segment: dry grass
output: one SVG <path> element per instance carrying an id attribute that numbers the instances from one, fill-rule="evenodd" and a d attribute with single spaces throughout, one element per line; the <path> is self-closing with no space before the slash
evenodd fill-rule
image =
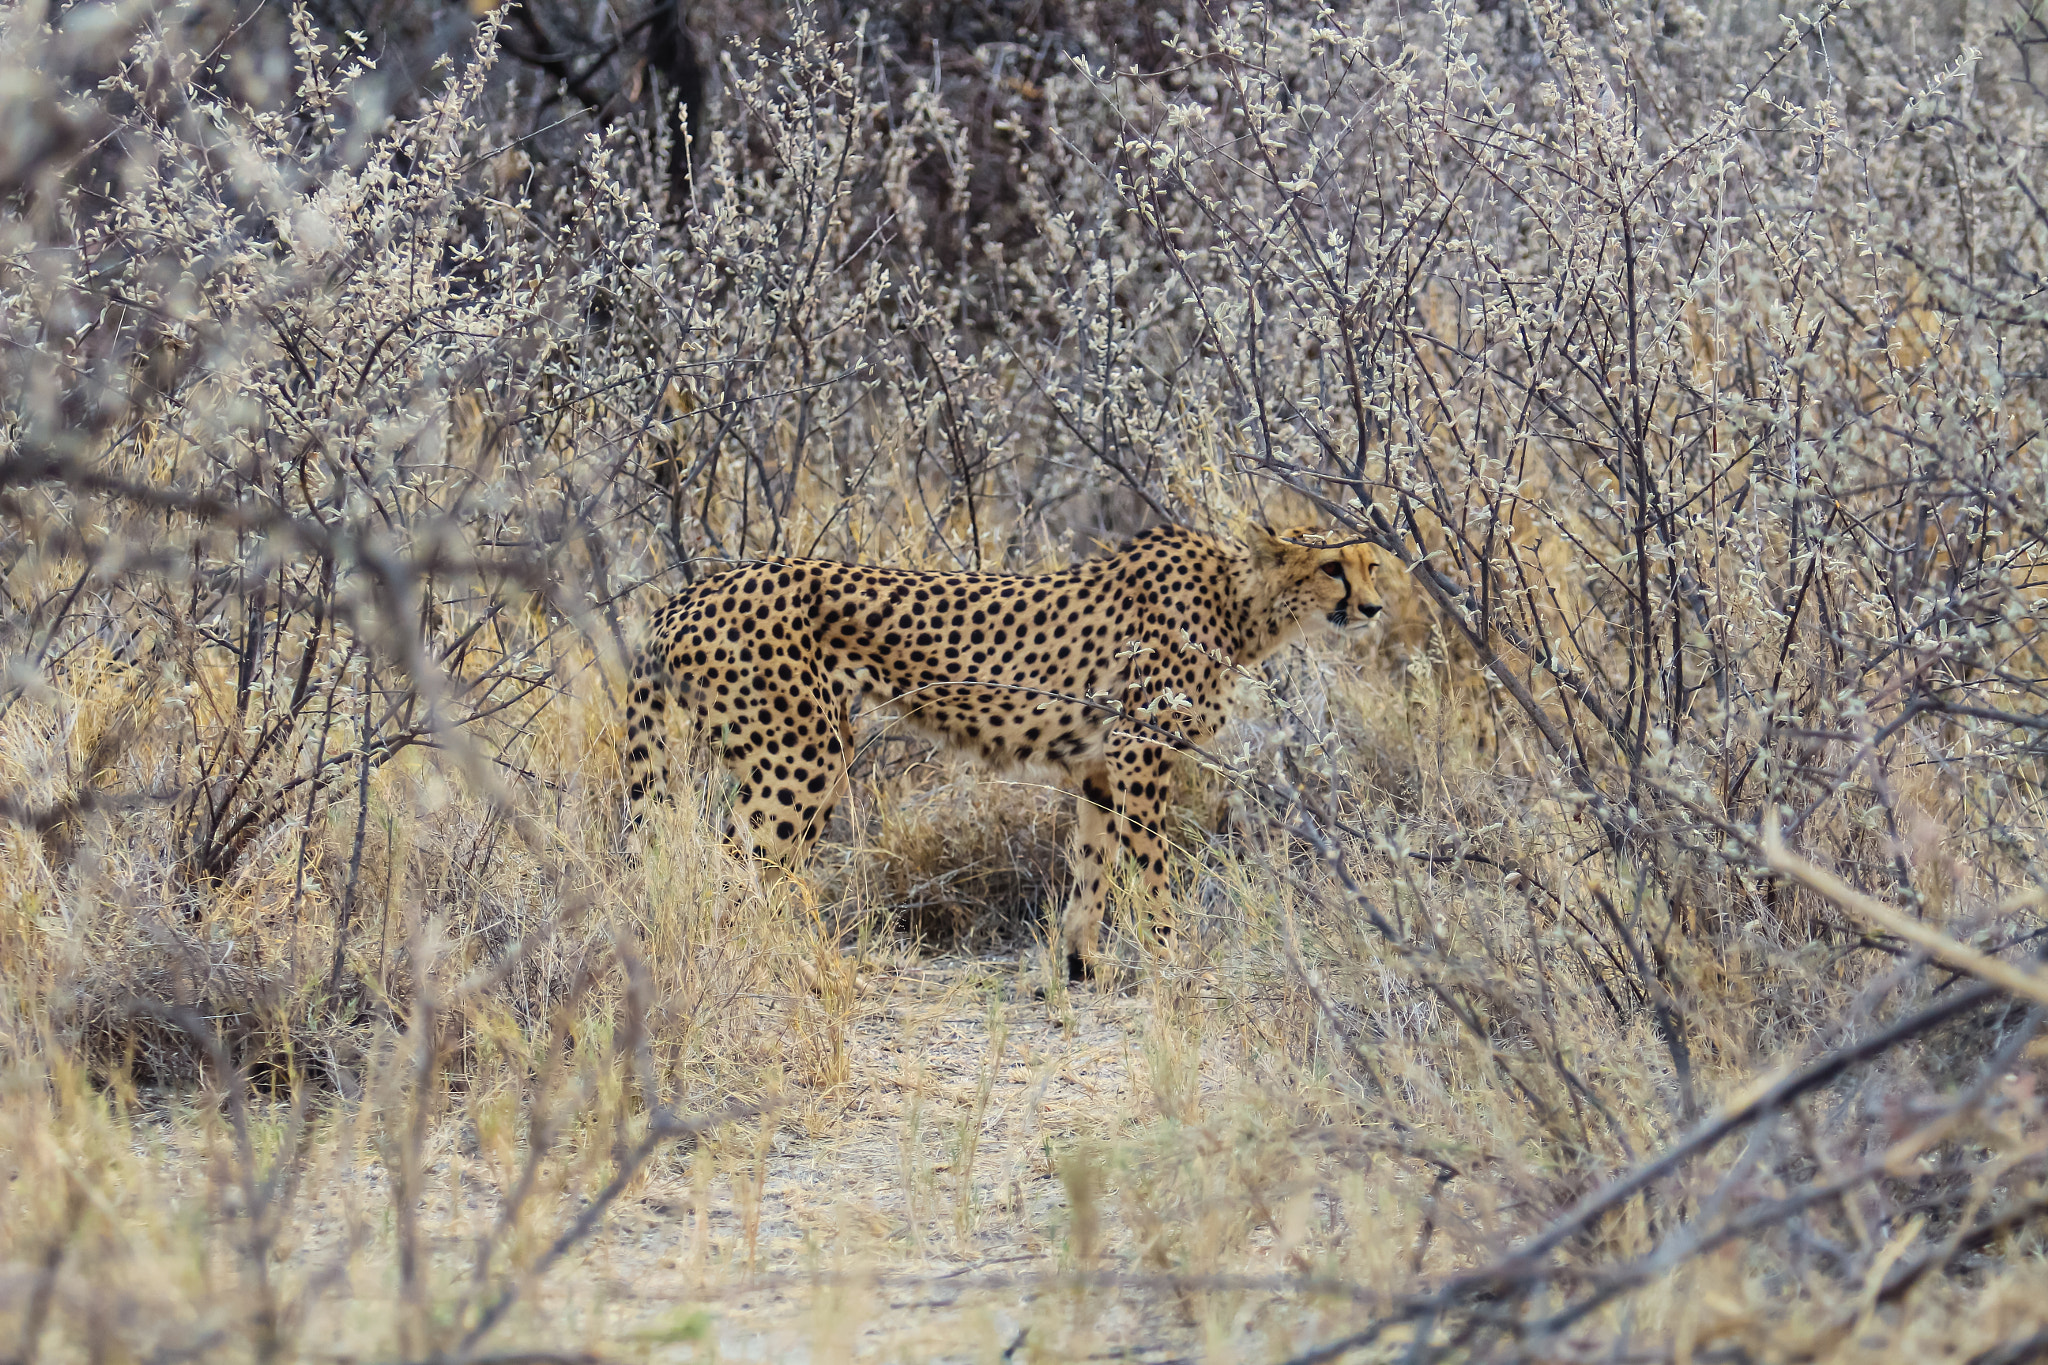
<path id="1" fill-rule="evenodd" d="M 1488 869 L 1363 853 L 1353 875 L 1404 927 L 1404 947 L 1334 911 L 1324 878 L 1257 839 L 1190 823 L 1180 938 L 1164 957 L 1121 943 L 1131 974 L 1120 988 L 1066 988 L 1016 909 L 1056 879 L 1058 862 L 1059 817 L 996 782 L 917 761 L 874 776 L 816 869 L 763 883 L 712 845 L 696 812 L 670 811 L 641 862 L 610 847 L 601 808 L 614 772 L 601 699 L 559 702 L 533 736 L 590 909 L 565 924 L 543 871 L 470 800 L 435 790 L 431 764 L 392 765 L 377 782 L 362 877 L 376 892 L 348 949 L 349 1009 L 322 1008 L 329 943 L 315 916 L 292 919 L 291 840 L 181 916 L 138 817 L 89 827 L 66 874 L 31 835 L 10 833 L 6 1220 L 16 1270 L 5 1311 L 43 1359 L 257 1356 L 374 1359 L 445 1352 L 607 1185 L 650 1092 L 689 1112 L 742 1100 L 772 1107 L 640 1164 L 592 1232 L 532 1284 L 477 1351 L 543 1350 L 564 1358 L 1024 1359 L 1287 1359 L 1430 1284 L 1489 1263 L 1606 1172 L 1624 1169 L 1673 1141 L 1677 1082 L 1651 1016 L 1616 1020 L 1593 975 L 1541 969 L 1587 935 Z M 2038 1322 L 2027 1232 L 1968 1276 L 1934 1278 L 1905 1311 L 1870 1301 L 1885 1271 L 1927 1248 L 1925 1220 L 1893 1214 L 1875 1188 L 1840 1211 L 1885 1257 L 1861 1290 L 1740 1243 L 1694 1258 L 1540 1350 L 1560 1360 L 1618 1338 L 1760 1359 L 1967 1359 Z M 1365 652 L 1309 697 L 1340 733 L 1349 798 L 1415 847 L 1437 826 L 1506 825 L 1502 849 L 1533 879 L 1561 886 L 1573 873 L 1539 842 L 1552 813 L 1477 743 L 1463 705 Z M 1771 952 L 1768 979 L 1735 968 L 1744 945 L 1675 943 L 1674 972 L 1720 985 L 1689 1004 L 1697 1108 L 1724 1106 L 1870 996 L 1874 979 L 1832 951 Z M 2033 1065 L 2019 1062 L 1971 1129 L 2013 1163 L 2041 1147 Z M 1624 1264 L 1660 1244 L 1663 1200 L 1631 1207 L 1573 1255 Z M 1815 1153 L 1854 1161 L 1861 1145 L 1834 1120 L 1906 1085 L 1903 1071 L 1816 1109 Z M 1495 1013 L 1483 1047 L 1416 978 L 1420 953 Z M 250 1086 L 240 1099 L 188 1082 L 201 1017 Z M 967 953 L 921 950 L 905 937 L 930 905 L 957 906 Z M 75 763 L 93 730 L 59 702 L 18 712 L 18 734 L 65 733 Z M 1925 1059 L 1936 1088 L 1967 1081 L 1978 1044 L 1958 1035 Z M 317 841 L 319 877 L 346 866 L 353 825 L 335 818 Z M 462 985 L 524 936 L 546 935 L 486 993 Z M 1538 1074 L 1549 1055 L 1585 1080 L 1574 1103 Z M 410 1013 L 436 997 L 440 1034 L 425 1053 Z M 192 1003 L 182 1020 L 136 1015 L 137 997 Z M 1335 660 L 1304 654 L 1294 684 L 1310 693 Z M 1741 1154 L 1728 1152 L 1688 1180 L 1700 1198 Z M 1217 746 L 1264 742 L 1256 719 Z M 1401 1358 L 1399 1331 L 1360 1358 Z M 159 762 L 143 738 L 122 761 Z"/>

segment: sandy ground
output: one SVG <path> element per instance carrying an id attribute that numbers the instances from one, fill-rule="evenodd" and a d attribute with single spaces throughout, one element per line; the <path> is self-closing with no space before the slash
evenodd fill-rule
<path id="1" fill-rule="evenodd" d="M 519 1303 L 480 1345 L 478 1359 L 544 1365 L 574 1362 L 811 1362 L 1280 1361 L 1357 1323 L 1358 1305 L 1300 1294 L 1301 1257 L 1274 1252 L 1276 1217 L 1297 1247 L 1349 1232 L 1315 1214 L 1310 1232 L 1211 1183 L 1200 1153 L 1230 1142 L 1225 1100 L 1243 1064 L 1224 1020 L 1205 1028 L 1213 982 L 1157 962 L 1146 981 L 1040 992 L 1038 969 L 1014 953 L 869 962 L 844 1021 L 845 1080 L 828 1090 L 800 1089 L 775 1117 L 660 1153 L 590 1236 L 521 1293 Z M 298 1359 L 353 1365 L 390 1361 L 400 1300 L 390 1179 L 373 1139 L 332 1146 L 343 1170 L 318 1157 L 276 1255 L 304 1326 L 292 1332 Z M 444 1340 L 502 1285 L 507 1264 L 528 1263 L 588 1206 L 574 1200 L 531 1222 L 516 1246 L 496 1240 L 502 1196 L 466 1119 L 452 1115 L 429 1136 L 420 1224 L 427 1256 Z M 214 1290 L 196 1302 L 137 1282 L 130 1307 L 157 1321 L 132 1324 L 162 1359 L 204 1359 L 251 1300 L 234 1290 L 249 1272 L 229 1241 L 215 1238 Z M 194 1219 L 235 1201 L 221 1130 L 166 1123 L 149 1161 Z M 573 1186 L 587 1198 L 607 1176 L 608 1153 L 598 1151 Z M 488 1282 L 475 1280 L 474 1256 L 484 1241 L 497 1246 Z M 818 1013 L 817 997 L 802 993 L 764 1006 Z M 73 1290 L 85 1315 L 105 1287 L 80 1278 Z M 167 1252 L 189 1256 L 189 1232 L 165 1227 Z M 1162 991 L 1171 991 L 1173 1025 L 1160 1027 L 1153 1012 Z"/>
<path id="2" fill-rule="evenodd" d="M 1198 1314 L 1169 1286 L 1132 1273 L 1133 1229 L 1122 1226 L 1111 1189 L 1095 1201 L 1097 1229 L 1078 1228 L 1070 1191 L 1076 1150 L 1147 1114 L 1144 991 L 1082 988 L 1049 1003 L 1014 958 L 947 958 L 866 980 L 847 1045 L 851 1075 L 805 1137 L 784 1126 L 763 1143 L 715 1146 L 645 1184 L 573 1265 L 556 1271 L 547 1297 L 564 1311 L 602 1314 L 592 1338 L 646 1343 L 650 1360 L 1117 1360 L 1149 1365 L 1175 1360 L 1242 1358 L 1226 1338 L 1240 1331 L 1248 1354 L 1269 1358 L 1263 1309 L 1282 1307 L 1271 1295 L 1246 1295 L 1220 1325 L 1213 1302 Z M 1124 1281 L 1081 1290 L 1068 1274 L 1077 1264 L 1077 1239 L 1097 1248 L 1089 1264 Z M 1248 1268 L 1256 1272 L 1261 1238 L 1253 1234 Z"/>

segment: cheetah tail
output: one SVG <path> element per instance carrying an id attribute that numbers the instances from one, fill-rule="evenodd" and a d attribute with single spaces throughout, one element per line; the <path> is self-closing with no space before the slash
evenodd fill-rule
<path id="1" fill-rule="evenodd" d="M 632 667 L 625 713 L 622 772 L 627 788 L 627 829 L 641 826 L 651 803 L 670 800 L 669 722 L 676 698 L 670 670 L 657 648 L 642 649 Z"/>

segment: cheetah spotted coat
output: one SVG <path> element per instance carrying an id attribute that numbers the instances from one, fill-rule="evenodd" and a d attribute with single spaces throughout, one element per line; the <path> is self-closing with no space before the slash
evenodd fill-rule
<path id="1" fill-rule="evenodd" d="M 1078 794 L 1078 822 L 1070 857 L 1076 885 L 1061 924 L 1061 941 L 1076 971 L 1093 960 L 1115 858 L 1122 849 L 1154 895 L 1165 888 L 1165 843 L 1160 831 L 1177 748 L 1206 741 L 1226 721 L 1239 666 L 1253 666 L 1306 627 L 1360 628 L 1382 609 L 1373 581 L 1378 551 L 1311 530 L 1253 531 L 1245 548 L 1195 531 L 1165 526 L 1140 535 L 1111 556 L 1045 575 L 932 573 L 793 558 L 744 565 L 698 583 L 663 606 L 634 668 L 626 721 L 626 769 L 634 821 L 670 781 L 670 721 L 678 711 L 691 719 L 738 785 L 726 834 L 737 845 L 783 863 L 814 842 L 844 790 L 853 751 L 848 702 L 856 692 L 885 706 L 908 724 L 1001 768 L 1044 764 L 1064 771 Z"/>

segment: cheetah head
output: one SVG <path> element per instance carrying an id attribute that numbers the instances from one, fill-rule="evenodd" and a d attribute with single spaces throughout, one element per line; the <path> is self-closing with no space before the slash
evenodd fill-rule
<path id="1" fill-rule="evenodd" d="M 1273 620 L 1282 627 L 1323 623 L 1342 631 L 1363 629 L 1383 610 L 1384 602 L 1373 580 L 1383 552 L 1345 532 L 1302 527 L 1277 531 L 1257 526 L 1248 532 L 1256 594 L 1271 602 Z"/>

